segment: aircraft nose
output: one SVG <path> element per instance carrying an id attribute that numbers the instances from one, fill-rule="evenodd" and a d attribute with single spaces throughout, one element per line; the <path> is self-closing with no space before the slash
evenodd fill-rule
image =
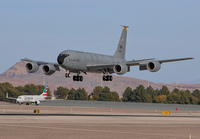
<path id="1" fill-rule="evenodd" d="M 66 54 L 59 54 L 58 58 L 57 56 L 57 61 L 59 64 L 63 64 L 65 57 L 67 57 Z"/>

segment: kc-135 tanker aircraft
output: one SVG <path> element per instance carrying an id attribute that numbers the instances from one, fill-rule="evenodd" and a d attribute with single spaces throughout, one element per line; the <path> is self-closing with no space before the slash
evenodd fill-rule
<path id="1" fill-rule="evenodd" d="M 52 75 L 56 71 L 60 71 L 60 67 L 64 68 L 66 71 L 65 77 L 70 79 L 70 72 L 78 74 L 73 76 L 73 81 L 83 81 L 83 76 L 79 75 L 82 73 L 87 74 L 87 72 L 99 73 L 103 73 L 103 81 L 112 81 L 113 79 L 112 75 L 110 74 L 115 73 L 119 75 L 122 75 L 130 71 L 130 66 L 139 66 L 140 71 L 141 70 L 148 70 L 151 72 L 155 72 L 159 70 L 160 70 L 161 66 L 162 63 L 169 62 L 185 60 L 194 59 L 192 58 L 182 58 L 176 59 L 156 60 L 155 58 L 138 60 L 128 61 L 126 61 L 125 56 L 126 44 L 127 32 L 128 26 L 123 26 L 123 27 L 120 39 L 116 50 L 113 56 L 99 54 L 93 53 L 85 52 L 70 50 L 66 50 L 62 52 L 58 55 L 57 60 L 58 63 L 53 63 L 40 61 L 36 61 L 27 59 L 20 59 L 23 61 L 27 61 L 26 68 L 27 72 L 32 73 L 36 72 L 39 68 L 40 65 L 43 65 L 42 70 L 45 75 Z"/>

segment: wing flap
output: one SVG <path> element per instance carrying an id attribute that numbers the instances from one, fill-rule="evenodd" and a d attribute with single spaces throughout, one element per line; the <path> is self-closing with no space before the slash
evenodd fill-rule
<path id="1" fill-rule="evenodd" d="M 102 69 L 109 68 L 113 68 L 114 65 L 117 65 L 115 64 L 89 64 L 85 67 L 87 67 L 87 69 Z"/>
<path id="2" fill-rule="evenodd" d="M 127 61 L 126 64 L 128 66 L 136 66 L 141 64 L 145 64 L 149 62 L 150 59 L 151 61 L 156 59 L 155 58 L 151 58 L 149 59 L 143 59 L 139 60 Z"/>

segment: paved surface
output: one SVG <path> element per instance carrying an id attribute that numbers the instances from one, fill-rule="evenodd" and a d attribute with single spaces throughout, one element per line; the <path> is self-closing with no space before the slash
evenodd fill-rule
<path id="1" fill-rule="evenodd" d="M 191 139 L 196 139 L 200 138 L 200 131 L 199 133 L 200 125 L 200 112 L 196 111 L 170 111 L 170 115 L 166 116 L 162 115 L 162 110 L 142 109 L 132 109 L 112 108 L 94 107 L 60 106 L 42 106 L 28 105 L 30 106 L 2 103 L 0 103 L 0 125 L 0 139 L 11 139 L 15 138 L 26 139 L 33 139 L 37 138 L 44 139 L 48 138 L 49 139 L 64 139 L 68 138 L 70 139 L 81 138 L 85 139 L 102 138 L 120 138 L 155 139 L 189 139 L 191 136 Z M 35 109 L 39 109 L 41 116 L 36 116 L 32 115 Z M 45 116 L 45 114 L 53 114 L 53 116 Z M 8 114 L 23 114 L 19 116 Z"/>
<path id="2" fill-rule="evenodd" d="M 46 102 L 42 102 L 41 105 L 46 106 L 68 106 L 85 107 L 98 107 L 111 108 L 136 109 L 140 109 L 161 110 L 176 110 L 177 107 L 179 109 L 177 110 L 192 111 L 200 111 L 200 105 L 195 105 L 177 104 L 166 104 L 148 103 L 142 103 L 124 102 L 114 102 L 96 101 L 84 101 L 66 100 L 47 100 Z"/>

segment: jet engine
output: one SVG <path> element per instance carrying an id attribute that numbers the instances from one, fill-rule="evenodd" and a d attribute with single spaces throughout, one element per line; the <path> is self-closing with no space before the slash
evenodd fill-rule
<path id="1" fill-rule="evenodd" d="M 50 64 L 46 64 L 48 65 L 44 65 L 42 69 L 43 73 L 43 74 L 48 75 L 53 75 L 51 74 L 55 73 L 56 69 L 54 65 Z"/>
<path id="2" fill-rule="evenodd" d="M 161 66 L 160 62 L 156 61 L 152 62 L 149 62 L 147 65 L 147 69 L 151 72 L 156 72 L 156 71 L 160 70 Z"/>
<path id="3" fill-rule="evenodd" d="M 114 72 L 119 75 L 125 74 L 128 70 L 128 66 L 124 64 L 117 64 L 119 65 L 115 65 L 113 68 Z"/>
<path id="4" fill-rule="evenodd" d="M 26 66 L 26 71 L 30 73 L 34 73 L 35 72 L 39 69 L 39 65 L 37 63 L 31 62 L 32 63 L 27 63 Z"/>

